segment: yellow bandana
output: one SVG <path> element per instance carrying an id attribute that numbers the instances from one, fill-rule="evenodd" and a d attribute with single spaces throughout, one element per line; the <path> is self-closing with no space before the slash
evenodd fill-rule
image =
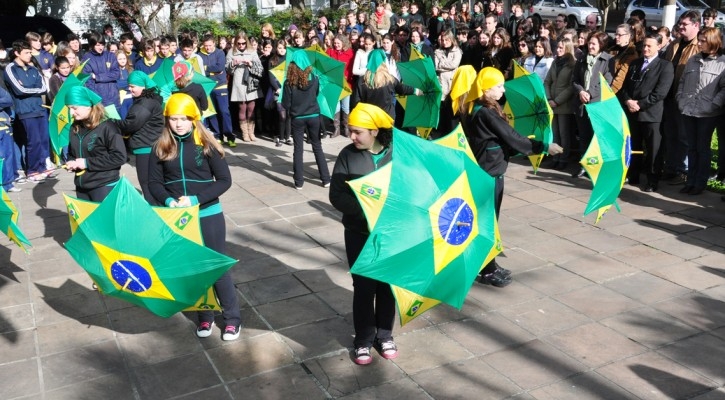
<path id="1" fill-rule="evenodd" d="M 194 133 L 194 141 L 196 145 L 201 146 L 202 144 L 198 129 L 196 129 L 196 122 L 201 120 L 201 114 L 193 98 L 184 93 L 174 93 L 169 98 L 166 104 L 164 112 L 164 116 L 168 117 L 172 115 L 184 115 L 190 118 L 195 122 Z"/>
<path id="2" fill-rule="evenodd" d="M 460 97 L 467 95 L 472 85 L 476 78 L 476 73 L 474 68 L 468 64 L 457 68 L 452 79 L 452 86 L 450 94 L 452 102 L 452 107 L 454 116 L 458 111 L 458 101 Z"/>
<path id="3" fill-rule="evenodd" d="M 467 103 L 476 101 L 489 89 L 505 82 L 504 76 L 498 69 L 491 67 L 486 67 L 479 72 L 469 92 L 465 102 Z"/>
<path id="4" fill-rule="evenodd" d="M 382 128 L 390 129 L 393 125 L 393 118 L 380 108 L 374 105 L 365 103 L 358 103 L 354 109 L 350 112 L 348 121 L 349 125 L 374 130 Z"/>

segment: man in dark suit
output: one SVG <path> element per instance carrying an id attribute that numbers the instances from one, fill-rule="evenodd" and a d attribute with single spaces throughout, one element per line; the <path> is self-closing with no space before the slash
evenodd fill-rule
<path id="1" fill-rule="evenodd" d="M 644 150 L 644 161 L 638 153 L 632 155 L 628 176 L 630 184 L 638 185 L 640 173 L 643 166 L 647 175 L 647 182 L 643 189 L 647 192 L 657 191 L 659 176 L 662 166 L 662 160 L 656 157 L 661 143 L 660 125 L 662 120 L 664 105 L 664 100 L 674 80 L 674 68 L 671 62 L 658 57 L 658 49 L 662 39 L 657 33 L 649 33 L 643 41 L 643 56 L 631 62 L 622 90 L 617 94 L 627 115 L 630 127 L 632 152 Z"/>

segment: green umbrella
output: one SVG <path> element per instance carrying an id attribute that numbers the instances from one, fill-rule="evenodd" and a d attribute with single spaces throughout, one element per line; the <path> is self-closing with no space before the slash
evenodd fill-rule
<path id="1" fill-rule="evenodd" d="M 543 142 L 548 145 L 552 143 L 553 139 L 552 124 L 553 112 L 548 103 L 544 86 L 537 74 L 530 73 L 514 61 L 514 79 L 505 82 L 504 86 L 506 93 L 506 103 L 504 107 L 504 112 L 508 117 L 510 125 L 521 135 Z M 536 173 L 544 156 L 544 153 L 528 156 Z"/>
<path id="2" fill-rule="evenodd" d="M 303 51 L 312 67 L 312 72 L 319 80 L 320 89 L 317 98 L 321 114 L 329 118 L 334 119 L 336 108 L 345 88 L 345 78 L 344 73 L 345 67 L 345 63 L 334 59 L 328 55 L 318 46 L 312 46 L 306 49 L 297 49 L 290 47 L 287 50 L 288 52 L 286 65 L 287 67 L 297 51 Z M 279 83 L 283 85 L 284 81 Z"/>
<path id="3" fill-rule="evenodd" d="M 403 127 L 433 128 L 437 127 L 439 118 L 442 92 L 440 84 L 435 71 L 435 67 L 430 57 L 416 59 L 412 61 L 397 63 L 398 70 L 401 76 L 402 83 L 419 89 L 423 92 L 423 96 L 406 96 L 405 100 L 400 102 L 404 105 L 405 111 L 403 123 Z"/>
<path id="4" fill-rule="evenodd" d="M 613 205 L 620 211 L 616 200 L 624 184 L 631 159 L 631 136 L 627 118 L 616 96 L 600 73 L 600 80 L 602 96 L 600 102 L 590 103 L 585 106 L 593 127 L 594 135 L 590 144 L 580 162 L 590 176 L 594 186 L 588 203 L 584 213 L 586 215 L 596 210 L 598 211 L 596 221 L 598 222 L 606 211 Z"/>
<path id="5" fill-rule="evenodd" d="M 151 78 L 156 83 L 163 101 L 164 105 L 172 93 L 179 91 L 179 89 L 176 85 L 173 75 L 173 66 L 175 62 L 173 58 L 169 57 L 164 59 L 159 68 Z M 192 76 L 191 82 L 199 84 L 203 87 L 205 93 L 208 98 L 216 86 L 216 82 L 195 70 Z M 202 116 L 207 117 L 216 113 L 212 106 L 212 102 L 209 100 L 209 107 Z"/>
<path id="6" fill-rule="evenodd" d="M 90 76 L 89 74 L 85 74 L 79 73 L 77 76 L 75 72 L 69 75 L 61 86 L 52 103 L 49 121 L 49 131 L 50 141 L 53 152 L 57 155 L 61 154 L 61 149 L 69 144 L 70 130 L 73 121 L 68 108 L 65 102 L 66 93 L 72 88 L 76 86 L 83 86 Z"/>
<path id="7" fill-rule="evenodd" d="M 494 204 L 494 179 L 481 169 L 470 151 L 465 135 L 459 126 L 453 133 L 432 142 L 394 129 L 392 162 L 372 173 L 349 182 L 366 215 L 371 233 L 351 272 L 391 284 L 397 303 L 402 325 L 431 307 L 443 302 L 460 309 L 469 290 L 483 266 L 501 250 Z"/>
<path id="8" fill-rule="evenodd" d="M 0 230 L 8 236 L 8 238 L 16 244 L 27 253 L 31 244 L 17 225 L 18 218 L 19 214 L 15 206 L 9 197 L 7 192 L 0 185 L 0 192 L 3 200 L 0 203 Z M 0 158 L 0 172 L 3 169 L 4 159 Z"/>
<path id="9" fill-rule="evenodd" d="M 88 215 L 84 215 L 71 239 L 66 244 L 66 248 L 79 265 L 86 270 L 103 293 L 120 298 L 145 308 L 162 317 L 168 317 L 196 303 L 223 273 L 237 261 L 181 236 L 169 227 L 138 193 L 126 179 L 122 178 L 105 200 Z M 175 223 L 182 229 L 196 216 L 183 214 Z"/>

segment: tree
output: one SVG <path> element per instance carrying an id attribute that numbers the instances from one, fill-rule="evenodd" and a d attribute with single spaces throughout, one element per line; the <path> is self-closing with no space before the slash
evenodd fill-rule
<path id="1" fill-rule="evenodd" d="M 596 7 L 598 8 L 600 15 L 602 19 L 602 25 L 601 30 L 606 31 L 609 7 L 617 1 L 615 0 L 596 0 Z"/>
<path id="2" fill-rule="evenodd" d="M 290 6 L 293 10 L 297 9 L 296 10 L 302 11 L 305 9 L 305 5 L 304 0 L 289 0 L 290 2 Z"/>
<path id="3" fill-rule="evenodd" d="M 194 8 L 199 7 L 207 7 L 215 1 L 212 0 L 103 0 L 114 17 L 125 31 L 131 31 L 136 25 L 144 37 L 153 37 L 160 33 L 159 29 L 165 33 L 176 34 L 179 26 L 181 12 L 191 4 Z"/>

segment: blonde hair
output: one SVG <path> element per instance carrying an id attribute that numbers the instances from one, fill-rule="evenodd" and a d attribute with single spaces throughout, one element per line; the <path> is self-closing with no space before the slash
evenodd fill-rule
<path id="1" fill-rule="evenodd" d="M 169 161 L 178 157 L 178 144 L 168 124 L 168 118 L 166 118 L 166 122 L 161 135 L 154 146 L 154 150 L 157 157 L 162 161 Z M 193 121 L 192 135 L 198 134 L 203 150 L 203 154 L 208 157 L 212 151 L 216 151 L 222 159 L 225 154 L 224 150 L 216 140 L 211 132 L 205 127 L 201 121 Z"/>
<path id="2" fill-rule="evenodd" d="M 395 83 L 395 78 L 389 72 L 387 65 L 382 62 L 375 72 L 369 70 L 365 73 L 364 77 L 364 81 L 367 86 L 375 89 L 383 87 Z M 369 82 L 372 82 L 372 86 L 370 86 Z"/>
<path id="3" fill-rule="evenodd" d="M 92 130 L 99 126 L 106 118 L 105 109 L 101 102 L 93 105 L 91 108 L 88 118 L 81 120 L 75 120 L 73 124 L 73 132 L 76 133 L 80 130 L 79 125 L 82 125 L 86 128 Z"/>

